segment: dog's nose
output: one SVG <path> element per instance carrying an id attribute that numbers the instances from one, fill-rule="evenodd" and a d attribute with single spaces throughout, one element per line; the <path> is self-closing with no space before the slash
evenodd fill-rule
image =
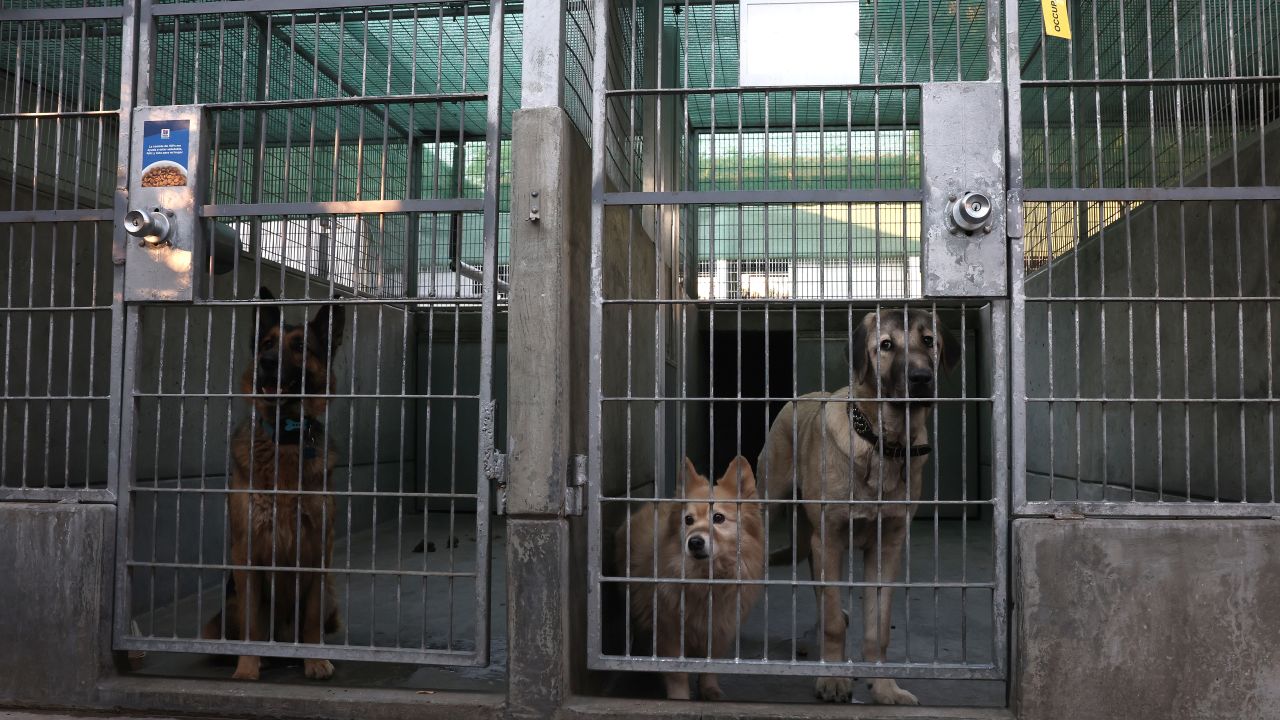
<path id="1" fill-rule="evenodd" d="M 916 385 L 921 385 L 933 382 L 933 375 L 932 371 L 926 368 L 911 368 L 908 372 L 908 379 L 911 384 Z"/>
<path id="2" fill-rule="evenodd" d="M 691 552 L 699 555 L 705 552 L 706 543 L 703 537 L 699 536 L 693 536 L 688 539 L 688 547 Z"/>

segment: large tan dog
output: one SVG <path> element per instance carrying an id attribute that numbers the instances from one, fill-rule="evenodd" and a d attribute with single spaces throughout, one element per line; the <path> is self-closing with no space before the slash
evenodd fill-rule
<path id="1" fill-rule="evenodd" d="M 204 638 L 265 641 L 273 638 L 279 642 L 316 644 L 339 626 L 338 609 L 327 570 L 332 564 L 335 517 L 334 499 L 326 493 L 338 458 L 322 423 L 328 395 L 337 388 L 331 361 L 344 336 L 344 312 L 342 305 L 323 306 L 306 327 L 282 324 L 280 307 L 265 305 L 258 309 L 259 319 L 255 341 L 255 361 L 242 375 L 241 392 L 252 397 L 253 412 L 232 438 L 231 493 L 227 496 L 231 561 L 237 566 L 226 591 L 225 620 L 221 612 L 205 624 Z M 239 657 L 234 678 L 258 680 L 261 658 L 247 655 Z M 327 659 L 305 659 L 304 667 L 307 678 L 329 679 L 335 670 Z M 261 299 L 273 299 L 268 289 L 261 288 Z M 301 573 L 267 568 L 305 568 Z"/>
<path id="2" fill-rule="evenodd" d="M 756 500 L 756 481 L 747 458 L 737 456 L 714 487 L 686 458 L 681 494 L 688 502 L 649 503 L 642 506 L 615 532 L 617 574 L 634 578 L 703 579 L 709 578 L 748 581 L 752 584 L 655 583 L 640 583 L 628 584 L 634 637 L 647 641 L 656 625 L 657 655 L 664 657 L 707 657 L 709 633 L 712 657 L 728 657 L 740 622 L 744 621 L 763 591 L 759 581 L 765 573 L 763 517 L 758 503 L 744 501 Z M 687 673 L 666 673 L 665 678 L 668 698 L 690 699 L 690 687 Z M 702 700 L 720 700 L 723 696 L 715 674 L 703 673 L 698 677 Z"/>
<path id="3" fill-rule="evenodd" d="M 840 580 L 850 537 L 863 551 L 864 578 L 867 583 L 893 583 L 898 577 L 907 524 L 916 510 L 913 505 L 882 505 L 874 501 L 919 500 L 923 468 L 929 452 L 928 424 L 939 366 L 949 369 L 959 360 L 960 348 L 931 313 L 888 309 L 867 314 L 854 332 L 849 350 L 853 386 L 830 393 L 812 393 L 784 406 L 772 425 L 757 466 L 768 499 L 831 500 L 830 504 L 806 502 L 798 515 L 796 543 L 797 557 L 808 554 L 813 579 L 834 584 L 816 587 L 822 660 L 837 662 L 845 660 L 847 620 L 842 610 Z M 864 661 L 884 661 L 889 639 L 892 587 L 863 589 Z M 870 686 L 873 699 L 882 704 L 917 704 L 917 699 L 890 679 L 873 679 Z M 817 679 L 816 692 L 820 699 L 833 702 L 851 701 L 853 678 L 826 677 Z"/>

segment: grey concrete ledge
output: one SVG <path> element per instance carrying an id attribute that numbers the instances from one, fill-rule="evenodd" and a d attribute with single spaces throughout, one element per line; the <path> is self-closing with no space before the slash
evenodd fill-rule
<path id="1" fill-rule="evenodd" d="M 588 720 L 634 718 L 652 718 L 664 720 L 695 720 L 719 718 L 741 718 L 745 720 L 820 720 L 839 718 L 843 720 L 1014 720 L 1014 715 L 1007 709 L 964 708 L 958 709 L 864 705 L 721 703 L 576 697 L 557 713 L 557 720 Z"/>
<path id="2" fill-rule="evenodd" d="M 505 698 L 499 694 L 333 687 L 159 678 L 115 678 L 99 684 L 99 706 L 141 713 L 171 713 L 190 716 L 245 716 L 326 720 L 497 720 L 504 716 Z"/>

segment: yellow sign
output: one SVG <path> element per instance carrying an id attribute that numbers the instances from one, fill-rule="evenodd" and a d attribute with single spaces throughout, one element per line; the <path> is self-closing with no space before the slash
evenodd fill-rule
<path id="1" fill-rule="evenodd" d="M 1045 27 L 1045 31 L 1048 36 L 1071 39 L 1071 32 L 1068 15 L 1066 0 L 1041 0 Z"/>

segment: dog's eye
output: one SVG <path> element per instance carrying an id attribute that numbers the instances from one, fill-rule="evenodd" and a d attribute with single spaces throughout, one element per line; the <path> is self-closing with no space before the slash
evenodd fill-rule
<path id="1" fill-rule="evenodd" d="M 297 339 L 292 343 L 292 347 L 295 352 L 301 353 L 304 347 L 303 343 L 301 339 Z"/>
<path id="2" fill-rule="evenodd" d="M 713 523 L 720 524 L 724 522 L 726 518 L 724 514 L 720 513 L 715 513 L 713 516 Z"/>
<path id="3" fill-rule="evenodd" d="M 694 516 L 690 514 L 684 517 L 684 521 L 686 525 L 692 525 L 694 522 Z"/>
<path id="4" fill-rule="evenodd" d="M 881 342 L 880 347 L 881 351 L 889 351 L 893 349 L 893 345 L 892 340 L 886 339 Z"/>
<path id="5" fill-rule="evenodd" d="M 925 347 L 933 347 L 934 343 L 934 336 L 925 336 L 921 339 Z"/>

